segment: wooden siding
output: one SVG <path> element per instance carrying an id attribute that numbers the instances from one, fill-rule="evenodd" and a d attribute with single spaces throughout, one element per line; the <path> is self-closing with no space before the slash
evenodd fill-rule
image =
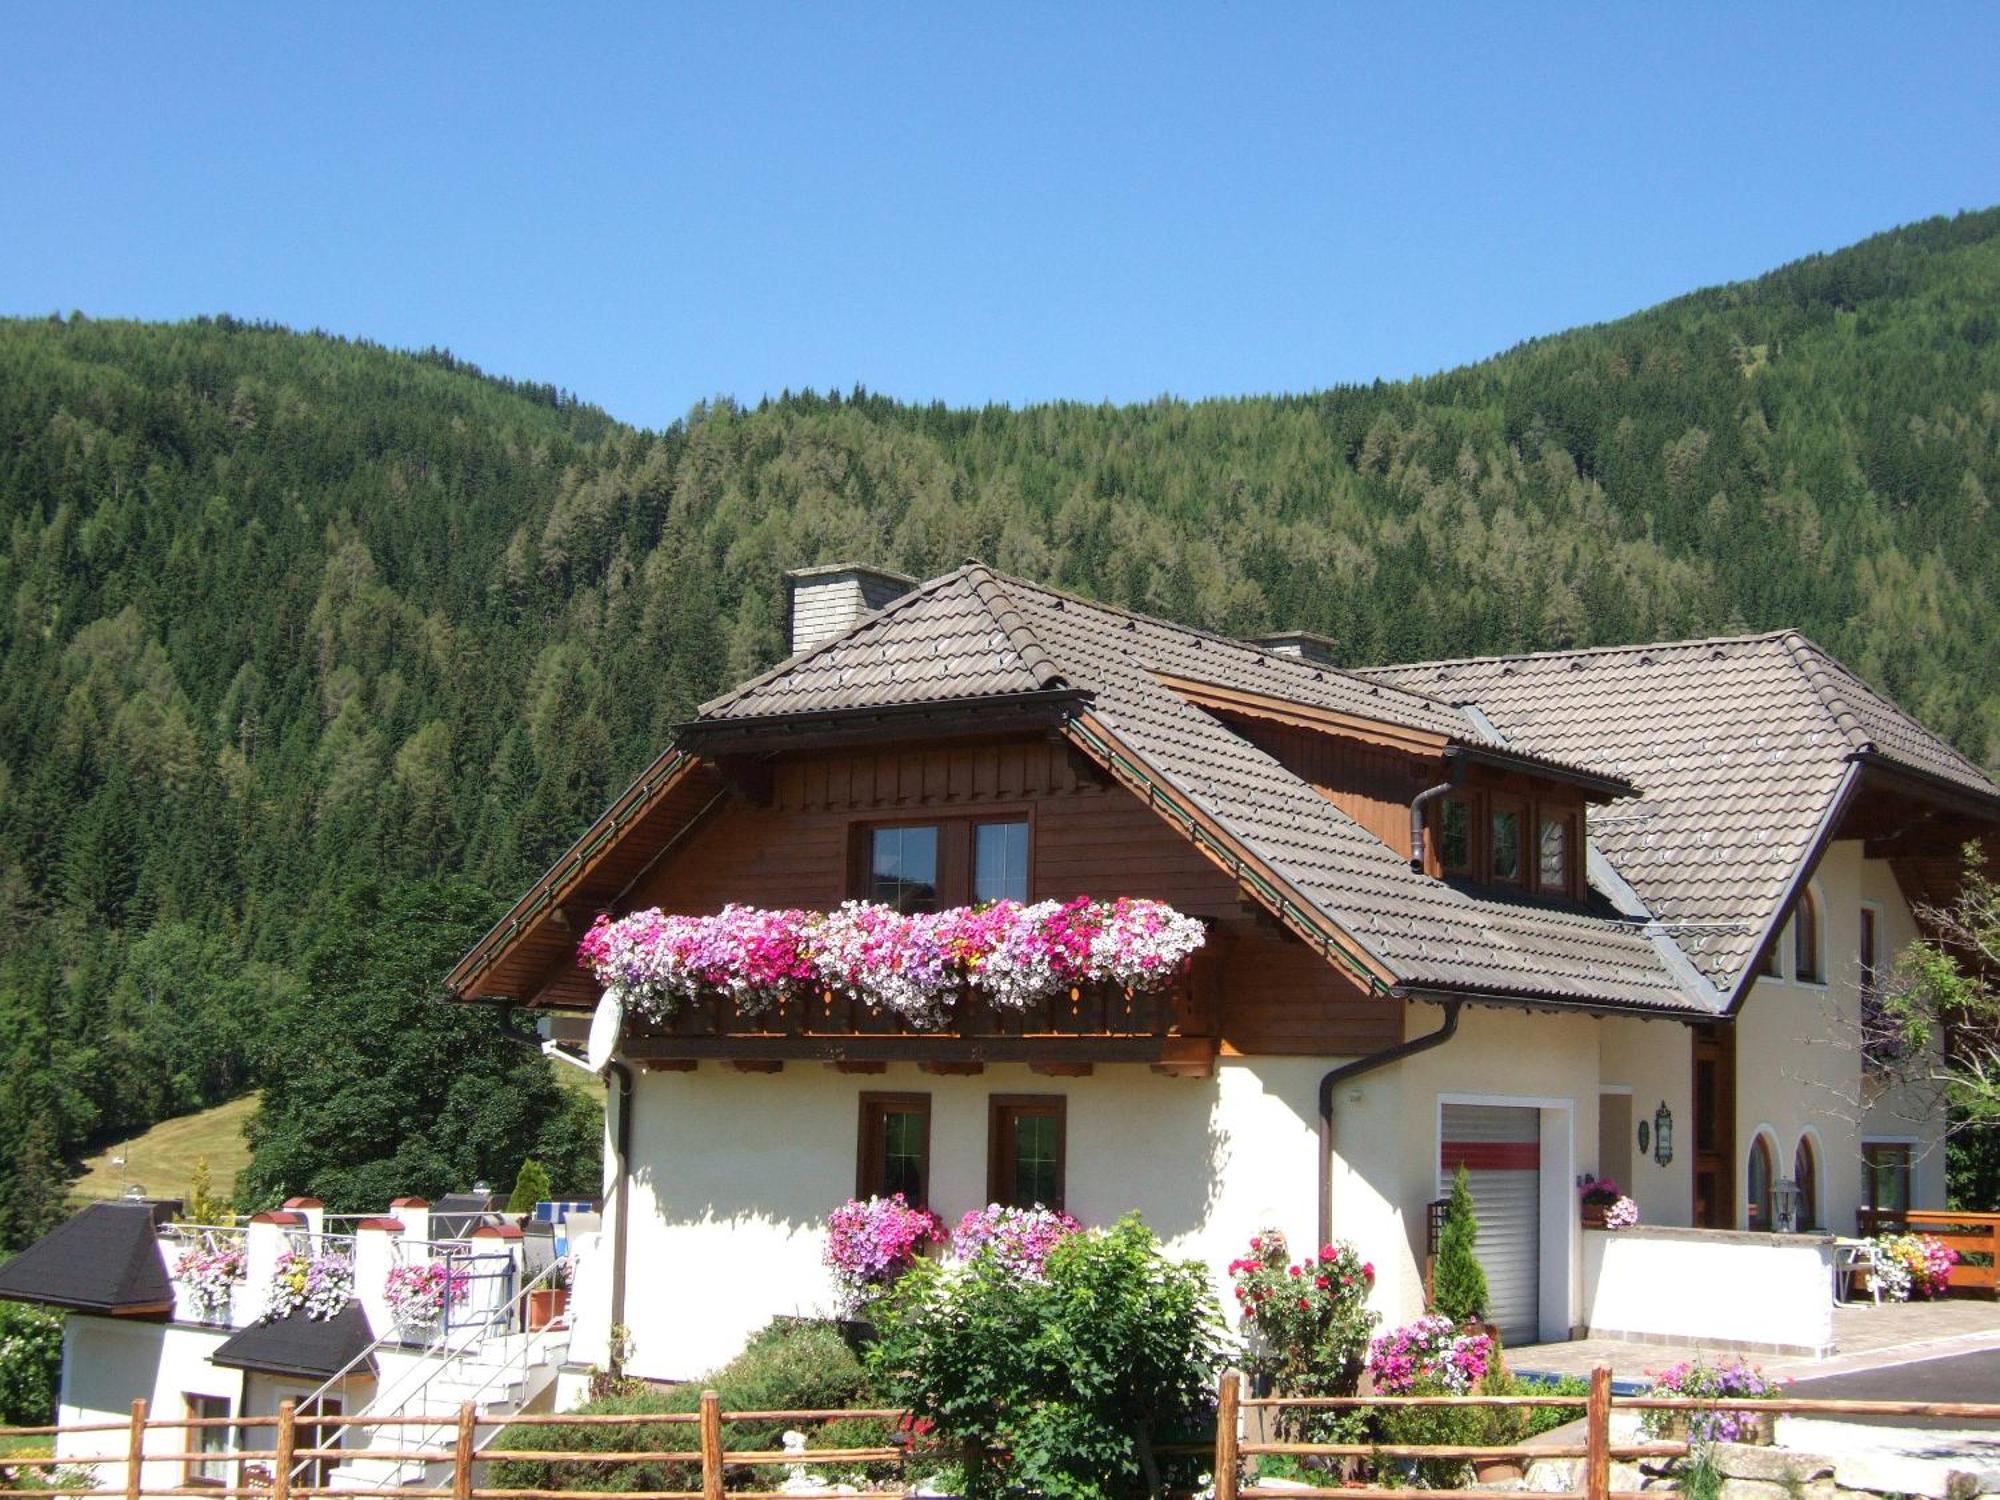
<path id="1" fill-rule="evenodd" d="M 1419 792 L 1440 780 L 1442 756 L 1422 757 L 1353 739 L 1245 717 L 1232 719 L 1232 727 L 1258 745 L 1404 859 L 1410 857 L 1409 804 Z"/>
<path id="2" fill-rule="evenodd" d="M 1126 790 L 1104 784 L 1065 744 L 1039 739 L 947 747 L 899 747 L 788 757 L 774 766 L 765 803 L 734 797 L 689 834 L 664 863 L 640 880 L 619 910 L 656 905 L 667 911 L 708 912 L 730 901 L 762 906 L 829 907 L 852 895 L 855 829 L 875 821 L 1025 814 L 1031 825 L 1030 899 L 1129 895 L 1156 898 L 1215 923 L 1222 1052 L 1345 1056 L 1378 1049 L 1401 1040 L 1401 1002 L 1370 998 L 1316 953 L 1243 901 L 1233 881 Z M 589 980 L 579 973 L 551 984 L 573 1000 L 572 986 Z"/>

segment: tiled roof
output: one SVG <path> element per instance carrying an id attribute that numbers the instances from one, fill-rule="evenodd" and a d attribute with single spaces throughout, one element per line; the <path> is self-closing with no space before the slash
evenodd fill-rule
<path id="1" fill-rule="evenodd" d="M 1697 1009 L 1645 932 L 1612 913 L 1477 892 L 1427 878 L 1272 757 L 1161 682 L 1165 674 L 1266 695 L 1431 734 L 1462 745 L 1500 746 L 1476 719 L 1437 696 L 1274 654 L 1246 643 L 1095 604 L 973 564 L 931 582 L 851 630 L 704 708 L 704 721 L 972 698 L 1066 686 L 1090 692 L 1092 713 L 1152 769 L 1238 838 L 1365 952 L 1407 985 L 1540 997 L 1596 1005 Z"/>
<path id="2" fill-rule="evenodd" d="M 1413 664 L 1365 674 L 1477 706 L 1512 745 L 1582 764 L 1614 770 L 1642 788 L 1642 795 L 1592 810 L 1590 840 L 1720 991 L 1732 989 L 1779 909 L 1791 878 L 1818 838 L 1852 755 L 1862 752 L 1990 796 L 1995 790 L 1984 775 L 1801 635 L 1782 634 Z"/>

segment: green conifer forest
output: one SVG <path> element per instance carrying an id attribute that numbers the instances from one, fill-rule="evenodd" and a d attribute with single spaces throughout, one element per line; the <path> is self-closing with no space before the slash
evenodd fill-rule
<path id="1" fill-rule="evenodd" d="M 1330 633 L 1352 663 L 1798 625 L 1989 767 L 2000 763 L 2000 522 L 2000 209 L 1933 221 L 1426 379 L 1256 399 L 958 410 L 844 392 L 705 404 L 663 432 L 631 429 L 557 388 L 495 380 L 439 351 L 412 354 L 219 317 L 163 326 L 65 316 L 0 324 L 0 1138 L 0 1245 L 20 1244 L 60 1213 L 62 1172 L 94 1143 L 271 1082 L 244 1193 L 435 1191 L 474 1171 L 504 1186 L 533 1155 L 562 1191 L 585 1187 L 594 1145 L 538 1059 L 430 999 L 449 955 L 566 844 L 699 701 L 779 656 L 783 568 L 848 556 L 927 575 L 971 556 L 1110 600 L 1235 632 L 1296 626 Z M 421 1100 L 401 1137 L 302 1122 L 338 1093 L 371 1032 L 391 1050 L 412 1026 L 453 1026 L 420 1044 L 514 1081 L 521 1107 L 487 1119 L 470 1098 Z M 453 1118 L 477 1126 L 478 1150 L 417 1127 Z"/>

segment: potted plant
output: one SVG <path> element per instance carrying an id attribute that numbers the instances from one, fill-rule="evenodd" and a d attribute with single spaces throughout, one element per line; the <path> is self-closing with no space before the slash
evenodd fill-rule
<path id="1" fill-rule="evenodd" d="M 1601 1229 L 1607 1227 L 1606 1220 L 1607 1213 L 1624 1196 L 1616 1182 L 1611 1179 L 1586 1176 L 1580 1189 L 1580 1208 L 1583 1227 Z"/>
<path id="2" fill-rule="evenodd" d="M 571 1257 L 565 1256 L 554 1261 L 550 1271 L 541 1285 L 530 1290 L 527 1295 L 527 1324 L 529 1331 L 539 1331 L 555 1325 L 567 1317 L 567 1308 L 574 1268 Z"/>
<path id="3" fill-rule="evenodd" d="M 1769 1445 L 1774 1441 L 1775 1414 L 1767 1410 L 1716 1408 L 1694 1412 L 1674 1411 L 1648 1411 L 1642 1414 L 1642 1426 L 1649 1435 L 1670 1440 L 1687 1439 L 1702 1443 L 1723 1442 Z M 1777 1393 L 1780 1383 L 1765 1376 L 1759 1368 L 1741 1361 L 1710 1367 L 1697 1359 L 1681 1362 L 1655 1375 L 1652 1396 L 1710 1399 L 1735 1398 L 1754 1401 Z"/>

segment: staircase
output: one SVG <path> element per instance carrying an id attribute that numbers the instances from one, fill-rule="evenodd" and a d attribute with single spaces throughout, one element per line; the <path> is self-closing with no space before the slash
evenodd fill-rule
<path id="1" fill-rule="evenodd" d="M 353 1417 L 417 1416 L 428 1420 L 402 1425 L 346 1430 L 348 1434 L 366 1433 L 366 1446 L 355 1447 L 329 1472 L 328 1485 L 354 1491 L 391 1491 L 407 1486 L 447 1484 L 463 1406 L 470 1405 L 475 1413 L 474 1452 L 484 1449 L 509 1419 L 548 1393 L 567 1353 L 570 1335 L 567 1325 L 528 1331 L 525 1317 L 529 1293 L 542 1287 L 547 1271 L 477 1323 L 454 1332 L 447 1340 L 427 1347 L 403 1343 L 399 1337 L 381 1337 L 350 1365 L 350 1372 L 372 1357 L 378 1369 L 376 1392 L 364 1407 L 346 1414 Z M 302 1411 L 341 1385 L 345 1370 L 299 1404 Z M 294 1483 L 307 1484 L 308 1460 L 294 1469 Z M 398 1457 L 374 1457 L 373 1449 Z"/>

